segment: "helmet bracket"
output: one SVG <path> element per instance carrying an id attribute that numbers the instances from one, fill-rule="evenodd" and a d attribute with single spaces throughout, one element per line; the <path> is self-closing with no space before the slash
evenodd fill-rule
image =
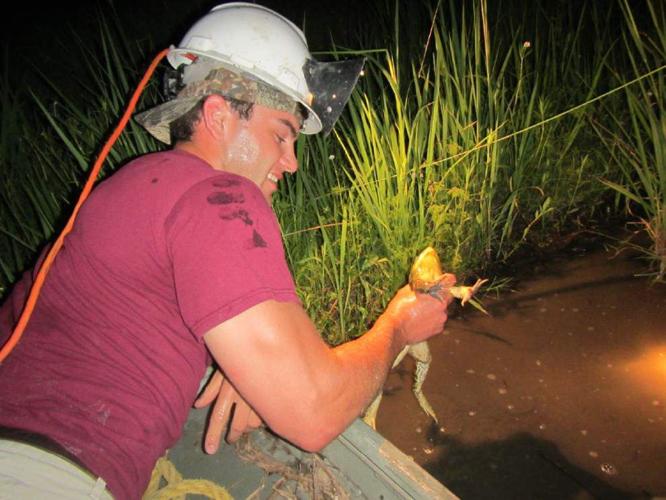
<path id="1" fill-rule="evenodd" d="M 177 95 L 185 86 L 183 80 L 184 70 L 186 66 L 185 64 L 181 64 L 175 69 L 168 67 L 165 70 L 162 81 L 162 93 L 167 101 L 174 99 Z"/>

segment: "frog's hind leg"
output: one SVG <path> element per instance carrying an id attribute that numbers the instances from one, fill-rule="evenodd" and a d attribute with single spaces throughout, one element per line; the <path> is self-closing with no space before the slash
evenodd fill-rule
<path id="1" fill-rule="evenodd" d="M 429 369 L 432 357 L 427 342 L 423 341 L 403 349 L 394 362 L 393 367 L 397 366 L 402 360 L 407 353 L 414 358 L 416 362 L 415 377 L 414 376 L 413 392 L 419 404 L 425 413 L 429 415 L 435 422 L 439 422 L 432 407 L 423 393 L 422 387 Z M 376 429 L 376 418 L 383 394 L 381 390 L 364 413 L 362 418 L 364 422 L 374 429 Z"/>
<path id="2" fill-rule="evenodd" d="M 425 413 L 432 417 L 435 422 L 439 422 L 432 407 L 423 393 L 422 387 L 429 369 L 432 358 L 427 342 L 425 341 L 414 345 L 409 348 L 409 354 L 416 360 L 416 367 L 413 388 L 413 392 L 417 399 L 421 407 Z"/>

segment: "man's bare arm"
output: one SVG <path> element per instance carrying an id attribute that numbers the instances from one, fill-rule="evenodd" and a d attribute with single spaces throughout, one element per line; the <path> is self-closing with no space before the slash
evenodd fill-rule
<path id="1" fill-rule="evenodd" d="M 406 287 L 401 289 L 371 329 L 361 337 L 336 348 L 329 347 L 323 340 L 305 311 L 297 304 L 267 301 L 253 307 L 209 331 L 204 338 L 212 354 L 241 395 L 274 431 L 303 449 L 314 451 L 324 447 L 351 423 L 378 392 L 396 355 L 407 344 L 421 341 L 441 331 L 446 320 L 446 301 L 442 302 L 425 295 L 416 295 Z"/>

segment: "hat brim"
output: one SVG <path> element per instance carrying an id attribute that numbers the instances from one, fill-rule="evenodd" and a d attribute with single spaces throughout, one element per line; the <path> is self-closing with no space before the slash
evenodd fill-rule
<path id="1" fill-rule="evenodd" d="M 153 137 L 162 142 L 169 145 L 171 144 L 171 139 L 170 126 L 173 121 L 179 118 L 191 110 L 203 96 L 187 96 L 189 97 L 176 98 L 135 115 L 134 119 L 148 131 Z"/>

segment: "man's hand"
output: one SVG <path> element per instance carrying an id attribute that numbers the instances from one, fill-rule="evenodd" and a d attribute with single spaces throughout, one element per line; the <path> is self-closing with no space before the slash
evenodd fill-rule
<path id="1" fill-rule="evenodd" d="M 415 292 L 407 285 L 399 290 L 386 308 L 385 313 L 392 321 L 396 329 L 396 334 L 403 345 L 410 345 L 425 340 L 434 335 L 442 332 L 447 319 L 447 307 L 453 299 L 452 294 L 443 292 L 437 299 L 428 294 Z M 441 279 L 441 289 L 445 291 L 455 284 L 456 278 L 451 274 L 444 274 Z"/>
<path id="2" fill-rule="evenodd" d="M 243 433 L 252 431 L 262 425 L 262 421 L 259 417 L 224 376 L 218 368 L 209 381 L 200 397 L 194 403 L 195 408 L 204 408 L 216 399 L 209 421 L 205 437 L 205 451 L 211 455 L 218 450 L 220 441 L 223 433 L 227 431 L 226 440 L 230 443 L 235 442 Z"/>

